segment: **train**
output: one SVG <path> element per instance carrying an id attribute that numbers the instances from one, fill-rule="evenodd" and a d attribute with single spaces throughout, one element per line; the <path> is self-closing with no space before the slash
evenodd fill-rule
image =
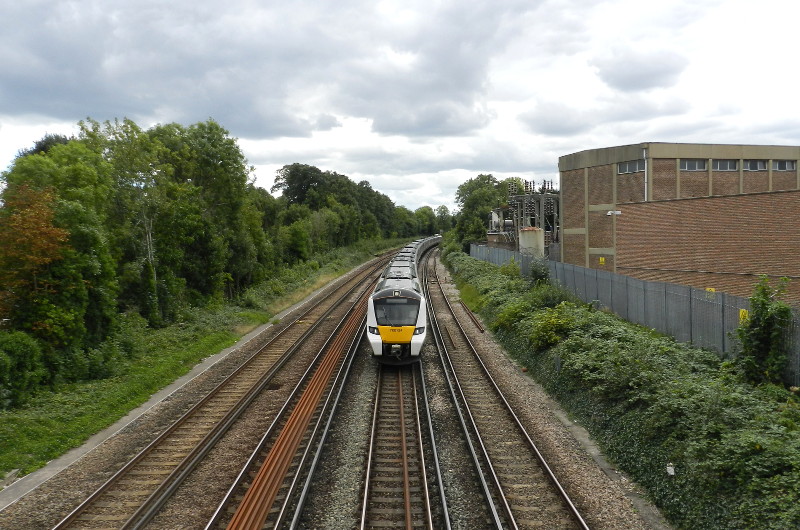
<path id="1" fill-rule="evenodd" d="M 427 335 L 427 310 L 425 297 L 418 279 L 417 260 L 422 254 L 442 240 L 439 234 L 431 237 L 417 240 L 403 247 L 391 260 L 382 273 L 368 301 L 366 332 L 372 351 L 374 359 L 383 364 L 410 364 L 419 360 L 421 349 Z"/>

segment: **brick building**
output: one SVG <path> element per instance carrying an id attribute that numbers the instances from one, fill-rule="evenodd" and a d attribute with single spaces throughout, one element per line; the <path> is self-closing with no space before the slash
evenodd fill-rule
<path id="1" fill-rule="evenodd" d="M 800 147 L 780 146 L 644 143 L 589 150 L 560 157 L 562 261 L 587 267 L 606 270 L 639 278 L 713 289 L 744 297 L 750 296 L 760 275 L 791 278 L 788 300 L 800 302 L 800 174 L 797 169 Z"/>

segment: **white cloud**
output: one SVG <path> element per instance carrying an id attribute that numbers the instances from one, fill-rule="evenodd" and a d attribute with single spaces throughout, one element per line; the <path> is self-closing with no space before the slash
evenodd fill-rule
<path id="1" fill-rule="evenodd" d="M 222 3 L 205 0 L 140 0 L 61 2 L 3 3 L 0 13 L 0 168 L 6 167 L 17 153 L 48 133 L 74 133 L 77 121 L 89 117 L 102 121 L 128 117 L 144 127 L 176 120 L 185 125 L 213 118 L 237 136 L 262 185 L 269 188 L 276 169 L 297 161 L 365 180 L 406 207 L 452 203 L 458 184 L 481 173 L 540 180 L 556 178 L 558 156 L 586 149 L 646 141 L 800 144 L 800 122 L 792 118 L 798 75 L 789 58 L 800 6 L 777 0 L 670 0 L 645 6 L 638 0 L 564 0 L 454 1 L 344 0 L 335 3 L 232 0 Z"/>

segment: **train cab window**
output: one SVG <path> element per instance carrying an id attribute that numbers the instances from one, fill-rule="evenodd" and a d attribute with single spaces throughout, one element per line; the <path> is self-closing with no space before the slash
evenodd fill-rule
<path id="1" fill-rule="evenodd" d="M 378 326 L 416 326 L 420 303 L 419 301 L 411 298 L 399 297 L 386 297 L 388 298 L 376 299 L 374 302 L 376 320 Z"/>

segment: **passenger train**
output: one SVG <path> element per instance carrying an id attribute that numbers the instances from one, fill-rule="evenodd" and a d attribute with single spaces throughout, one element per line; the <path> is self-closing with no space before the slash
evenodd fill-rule
<path id="1" fill-rule="evenodd" d="M 408 364 L 417 361 L 427 334 L 427 312 L 426 303 L 417 275 L 417 260 L 425 251 L 441 242 L 441 236 L 438 235 L 415 241 L 404 247 L 389 263 L 382 274 L 368 302 L 367 317 L 367 334 L 375 359 L 384 364 Z"/>

